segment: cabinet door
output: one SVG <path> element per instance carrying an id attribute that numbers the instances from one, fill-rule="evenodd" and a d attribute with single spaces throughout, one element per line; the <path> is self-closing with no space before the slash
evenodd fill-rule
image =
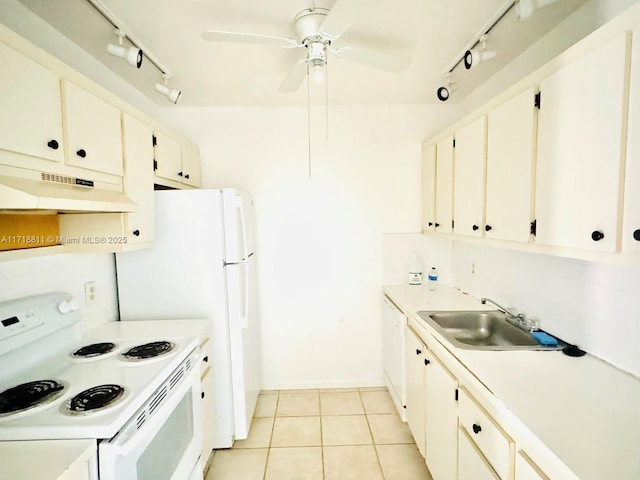
<path id="1" fill-rule="evenodd" d="M 530 88 L 490 112 L 488 118 L 487 170 L 486 205 L 486 225 L 491 228 L 484 233 L 487 238 L 525 242 L 529 242 L 533 212 L 533 195 L 535 136 L 537 123 L 537 112 L 534 104 L 535 92 L 534 88 Z"/>
<path id="2" fill-rule="evenodd" d="M 628 35 L 623 35 L 600 47 L 541 82 L 541 105 L 539 113 L 536 193 L 537 243 L 612 252 L 618 249 L 617 231 L 620 219 L 620 199 L 624 102 L 627 88 L 626 67 L 628 59 Z"/>
<path id="3" fill-rule="evenodd" d="M 520 451 L 516 457 L 516 461 L 515 480 L 550 480 L 531 460 L 524 452 Z"/>
<path id="4" fill-rule="evenodd" d="M 161 132 L 155 131 L 155 154 L 156 168 L 155 175 L 171 180 L 182 182 L 183 178 L 182 163 L 182 151 L 181 146 L 177 141 Z"/>
<path id="5" fill-rule="evenodd" d="M 422 192 L 422 231 L 433 231 L 435 227 L 436 177 L 436 145 L 430 145 L 423 148 L 422 153 L 422 180 L 421 184 Z"/>
<path id="6" fill-rule="evenodd" d="M 202 410 L 203 432 L 203 447 L 201 461 L 203 466 L 206 464 L 212 452 L 214 445 L 216 428 L 214 423 L 215 419 L 214 401 L 215 389 L 214 376 L 211 368 L 208 368 L 201 378 L 202 394 Z"/>
<path id="7" fill-rule="evenodd" d="M 458 474 L 458 480 L 501 480 L 493 470 L 481 453 L 469 438 L 467 433 L 461 428 L 459 432 Z"/>
<path id="8" fill-rule="evenodd" d="M 127 214 L 125 235 L 129 242 L 133 243 L 153 241 L 155 234 L 154 184 L 153 166 L 153 129 L 134 118 L 124 113 L 123 121 L 124 160 L 125 164 L 124 191 L 137 205 L 136 211 Z"/>
<path id="9" fill-rule="evenodd" d="M 407 422 L 420 452 L 423 457 L 425 456 L 425 387 L 424 383 L 425 367 L 424 363 L 426 347 L 423 343 L 411 329 L 407 328 L 405 344 L 406 405 L 407 415 Z"/>
<path id="10" fill-rule="evenodd" d="M 121 125 L 121 115 L 118 109 L 70 82 L 63 80 L 64 115 L 66 132 L 66 163 L 74 166 L 115 175 L 123 175 L 123 159 Z"/>
<path id="11" fill-rule="evenodd" d="M 456 391 L 458 384 L 457 379 L 446 369 L 432 352 L 428 351 L 425 357 L 429 362 L 425 371 L 426 409 L 425 425 L 426 461 L 430 472 L 434 480 L 448 480 L 456 478 L 458 445 L 458 417 L 456 395 Z"/>
<path id="12" fill-rule="evenodd" d="M 640 253 L 640 30 L 634 30 L 633 35 L 632 58 L 630 82 L 628 136 L 625 183 L 624 218 L 622 236 L 622 250 L 627 253 Z"/>
<path id="13" fill-rule="evenodd" d="M 443 233 L 452 233 L 453 208 L 453 174 L 454 170 L 453 139 L 453 135 L 449 135 L 437 143 L 436 148 L 436 231 Z"/>
<path id="14" fill-rule="evenodd" d="M 454 233 L 459 234 L 480 237 L 483 231 L 484 223 L 486 136 L 486 117 L 484 116 L 457 131 L 455 137 L 454 198 Z"/>
<path id="15" fill-rule="evenodd" d="M 182 160 L 183 182 L 188 185 L 199 187 L 201 183 L 201 167 L 200 154 L 197 146 L 189 144 L 182 145 Z"/>
<path id="16" fill-rule="evenodd" d="M 62 162 L 64 158 L 61 102 L 59 78 L 47 69 L 5 45 L 0 43 L 0 64 L 3 70 L 0 79 L 0 149 L 7 150 L 58 162 Z"/>

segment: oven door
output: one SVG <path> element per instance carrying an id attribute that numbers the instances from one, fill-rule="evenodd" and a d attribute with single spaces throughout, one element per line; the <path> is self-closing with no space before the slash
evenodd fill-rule
<path id="1" fill-rule="evenodd" d="M 199 458 L 202 446 L 202 432 L 200 396 L 201 390 L 198 363 L 200 353 L 193 356 L 190 371 L 162 402 L 161 406 L 139 427 L 137 425 L 139 416 L 134 417 L 114 438 L 99 443 L 99 464 L 100 480 L 169 480 L 202 479 L 202 472 Z"/>

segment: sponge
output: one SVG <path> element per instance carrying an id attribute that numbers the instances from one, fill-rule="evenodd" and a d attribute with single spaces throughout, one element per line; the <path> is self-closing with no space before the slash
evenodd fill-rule
<path id="1" fill-rule="evenodd" d="M 538 343 L 544 346 L 557 346 L 558 344 L 557 339 L 543 331 L 535 331 L 531 333 L 531 334 Z"/>

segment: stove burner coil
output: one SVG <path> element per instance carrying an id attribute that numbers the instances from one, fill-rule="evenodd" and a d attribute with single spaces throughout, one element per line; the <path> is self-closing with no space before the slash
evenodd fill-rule
<path id="1" fill-rule="evenodd" d="M 122 354 L 125 359 L 134 360 L 142 360 L 166 354 L 172 351 L 175 347 L 174 343 L 166 341 L 157 341 L 133 347 Z"/>
<path id="2" fill-rule="evenodd" d="M 65 387 L 62 383 L 54 380 L 39 380 L 21 384 L 4 391 L 0 393 L 0 415 L 14 413 L 34 407 L 52 401 L 60 395 Z"/>
<path id="3" fill-rule="evenodd" d="M 96 357 L 108 353 L 112 351 L 116 348 L 116 344 L 109 342 L 102 343 L 96 343 L 84 346 L 72 353 L 73 357 L 78 357 L 87 358 Z"/>
<path id="4" fill-rule="evenodd" d="M 125 390 L 122 386 L 114 384 L 105 384 L 92 387 L 79 393 L 70 400 L 68 406 L 68 410 L 72 413 L 84 413 L 107 407 L 111 405 L 119 399 L 124 394 Z"/>

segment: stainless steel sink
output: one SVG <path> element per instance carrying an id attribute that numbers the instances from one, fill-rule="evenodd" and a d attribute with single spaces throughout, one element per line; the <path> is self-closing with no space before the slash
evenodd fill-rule
<path id="1" fill-rule="evenodd" d="M 557 350 L 567 346 L 559 342 L 558 346 L 542 346 L 526 331 L 508 322 L 505 315 L 502 311 L 496 310 L 494 311 L 482 311 L 418 312 L 419 316 L 425 320 L 455 346 L 465 349 L 488 350 Z"/>

